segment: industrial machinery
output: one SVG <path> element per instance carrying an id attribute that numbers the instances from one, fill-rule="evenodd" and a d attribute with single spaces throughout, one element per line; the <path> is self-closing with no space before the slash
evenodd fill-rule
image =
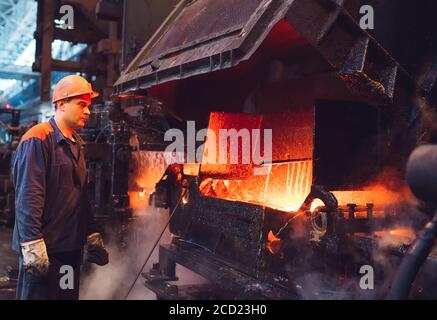
<path id="1" fill-rule="evenodd" d="M 38 2 L 35 62 L 32 69 L 41 72 L 41 101 L 50 101 L 51 71 L 83 72 L 102 94 L 81 134 L 86 142 L 90 202 L 97 218 L 115 230 L 117 244 L 124 249 L 132 235 L 131 222 L 135 219 L 132 194 L 138 194 L 144 199 L 147 189 L 138 175 L 156 183 L 150 203 L 169 210 L 168 225 L 173 238 L 169 243 L 159 245 L 159 260 L 144 274 L 145 284 L 161 299 L 191 298 L 258 299 L 330 299 L 437 298 L 437 249 L 432 246 L 435 229 L 434 205 L 422 191 L 414 194 L 427 203 L 423 205 L 410 191 L 405 178 L 408 157 L 418 145 L 436 143 L 437 65 L 436 0 L 424 0 L 416 6 L 405 0 L 388 1 L 369 0 L 364 4 L 376 13 L 375 27 L 362 23 L 363 0 L 185 0 L 108 1 L 72 2 L 78 21 L 78 29 L 65 30 L 52 22 L 61 15 L 54 8 L 63 1 L 46 0 Z M 13 199 L 8 171 L 11 155 L 19 138 L 18 111 L 6 111 L 13 115 L 12 126 L 5 126 L 14 138 L 3 145 L 0 151 L 0 214 L 6 223 L 11 224 Z M 74 62 L 53 59 L 50 48 L 53 38 L 89 45 Z M 180 287 L 173 283 L 178 277 L 176 265 L 181 265 L 208 279 L 208 284 Z M 178 130 L 174 137 L 182 136 L 182 158 L 187 160 L 192 149 L 201 157 L 182 162 L 175 161 L 181 154 L 167 150 L 171 142 L 166 135 L 170 129 Z M 210 161 L 211 154 L 233 146 L 234 150 L 218 162 Z M 164 159 L 171 159 L 161 179 L 149 173 L 161 171 Z M 233 141 L 232 134 L 221 141 L 216 139 L 222 130 L 238 134 Z M 413 166 L 414 176 L 429 172 Z M 138 161 L 149 156 L 156 156 L 160 161 Z M 419 191 L 425 188 L 414 177 L 408 182 L 419 185 Z M 205 134 L 184 125 L 191 122 Z M 241 163 L 247 149 L 249 161 Z M 407 20 L 415 27 L 404 28 Z M 266 152 L 270 142 L 271 158 Z M 230 159 L 236 154 L 237 164 Z"/>
<path id="2" fill-rule="evenodd" d="M 361 28 L 360 1 L 302 0 L 252 1 L 199 0 L 179 2 L 163 24 L 126 68 L 113 87 L 117 96 L 128 96 L 142 89 L 162 103 L 163 108 L 216 133 L 222 130 L 272 130 L 272 159 L 263 163 L 250 162 L 243 165 L 229 162 L 214 165 L 207 161 L 205 152 L 200 163 L 171 164 L 157 186 L 153 197 L 156 207 L 169 208 L 170 231 L 174 236 L 172 242 L 159 248 L 159 260 L 150 271 L 144 274 L 146 285 L 161 298 L 199 297 L 277 299 L 288 298 L 319 298 L 326 299 L 386 297 L 399 264 L 418 232 L 430 218 L 419 210 L 403 178 L 408 156 L 416 145 L 435 141 L 435 88 L 436 72 L 435 55 L 436 35 L 433 27 L 435 3 L 427 1 L 413 9 L 403 1 L 391 2 L 368 1 L 378 14 L 379 27 L 374 29 Z M 208 279 L 210 284 L 186 295 L 187 291 L 172 284 L 177 277 L 175 264 L 182 265 Z M 411 297 L 437 297 L 434 272 L 422 271 L 414 284 Z M 394 13 L 419 22 L 414 31 L 404 32 L 393 18 Z M 435 269 L 437 254 L 434 248 L 424 261 L 423 270 Z M 237 140 L 239 155 L 245 143 L 252 146 L 263 139 L 258 134 L 258 140 Z M 205 148 L 219 150 L 220 146 L 211 142 L 210 136 L 206 134 Z M 254 169 L 266 169 L 264 176 L 253 174 Z"/>
<path id="3" fill-rule="evenodd" d="M 329 191 L 323 186 L 316 183 L 324 176 L 323 166 L 315 167 L 312 172 L 313 178 L 308 177 L 311 167 L 306 164 L 307 160 L 291 160 L 269 164 L 267 176 L 255 176 L 247 175 L 248 170 L 240 169 L 232 174 L 209 170 L 208 164 L 201 164 L 196 174 L 189 165 L 173 165 L 169 167 L 162 180 L 157 184 L 154 198 L 156 206 L 166 208 L 170 211 L 170 231 L 174 236 L 172 243 L 160 247 L 159 262 L 145 275 L 146 286 L 156 292 L 159 298 L 193 298 L 193 292 L 202 298 L 253 299 L 380 299 L 386 297 L 398 265 L 411 244 L 415 233 L 427 218 L 406 201 L 380 186 L 354 189 L 350 191 Z M 211 284 L 207 289 L 202 285 L 197 290 L 190 288 L 191 295 L 184 295 L 186 290 L 178 288 L 171 284 L 177 277 L 175 271 L 176 264 L 180 264 L 210 280 Z M 416 282 L 411 297 L 427 298 L 436 297 L 435 284 L 437 279 L 430 274 L 422 275 L 422 279 Z M 370 267 L 375 276 L 370 290 L 366 290 L 362 283 L 363 271 Z M 435 248 L 424 262 L 424 269 L 435 269 L 437 254 Z M 315 142 L 319 139 L 316 128 Z"/>
<path id="4" fill-rule="evenodd" d="M 20 116 L 21 110 L 9 108 L 0 109 L 0 130 L 3 140 L 0 144 L 0 224 L 12 227 L 15 220 L 15 206 L 14 191 L 11 178 L 11 170 L 10 172 L 12 156 L 18 145 L 20 138 L 29 127 L 30 126 L 20 126 Z"/>
<path id="5" fill-rule="evenodd" d="M 133 180 L 132 172 L 134 163 L 133 154 L 137 154 L 144 150 L 162 150 L 166 147 L 163 143 L 163 134 L 168 128 L 177 126 L 177 120 L 173 120 L 168 114 L 163 114 L 159 104 L 145 95 L 138 93 L 135 98 L 123 99 L 114 99 L 103 104 L 94 106 L 89 120 L 80 133 L 86 142 L 85 150 L 88 168 L 88 177 L 89 199 L 96 219 L 112 227 L 117 237 L 116 242 L 122 248 L 126 246 L 129 240 L 130 231 L 129 226 L 131 221 L 134 217 L 129 193 L 137 193 L 143 191 Z"/>

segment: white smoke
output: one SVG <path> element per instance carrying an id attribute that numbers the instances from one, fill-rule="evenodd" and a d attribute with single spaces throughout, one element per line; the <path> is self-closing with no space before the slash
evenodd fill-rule
<path id="1" fill-rule="evenodd" d="M 109 264 L 102 267 L 91 265 L 84 265 L 81 275 L 80 300 L 96 299 L 100 300 L 113 299 L 119 300 L 124 299 L 136 277 L 141 272 L 147 272 L 152 268 L 153 264 L 158 262 L 159 250 L 159 245 L 170 243 L 172 237 L 167 227 L 157 246 L 153 247 L 167 223 L 169 218 L 168 210 L 154 208 L 148 205 L 147 198 L 135 202 L 133 217 L 124 233 L 126 237 L 121 239 L 119 234 L 123 233 L 121 225 L 118 221 L 106 227 L 106 236 L 107 240 L 106 247 L 109 253 Z M 142 188 L 147 196 L 153 191 L 155 185 L 162 176 L 166 168 L 163 152 L 141 152 L 134 153 L 133 170 L 133 181 Z M 127 299 L 136 299 L 145 300 L 156 299 L 156 295 L 144 286 L 145 279 L 140 274 Z M 176 284 L 195 283 L 202 283 L 206 280 L 178 265 L 176 271 L 180 280 Z M 140 270 L 151 250 L 153 252 L 145 267 Z M 126 243 L 125 247 L 120 245 Z"/>
<path id="2" fill-rule="evenodd" d="M 168 215 L 166 211 L 152 212 L 134 220 L 127 231 L 129 237 L 126 247 L 120 248 L 120 241 L 114 233 L 110 235 L 110 241 L 106 246 L 109 253 L 109 264 L 105 266 L 101 267 L 93 265 L 84 267 L 82 274 L 80 293 L 80 299 L 124 299 L 131 285 L 135 279 L 154 244 L 165 226 Z M 144 278 L 140 276 L 130 294 L 128 299 L 156 299 L 155 295 L 144 287 Z M 159 244 L 155 249 L 143 271 L 148 271 L 158 259 Z M 167 229 L 159 243 L 168 243 L 172 239 Z"/>

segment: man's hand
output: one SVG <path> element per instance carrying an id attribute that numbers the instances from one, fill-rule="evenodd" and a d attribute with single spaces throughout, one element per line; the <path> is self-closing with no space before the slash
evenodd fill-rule
<path id="1" fill-rule="evenodd" d="M 39 240 L 28 241 L 30 242 L 21 243 L 21 247 L 23 258 L 23 263 L 25 271 L 39 275 L 47 275 L 49 267 L 49 260 L 44 239 L 37 239 Z"/>
<path id="2" fill-rule="evenodd" d="M 103 240 L 100 233 L 93 233 L 87 237 L 87 243 L 85 255 L 85 261 L 90 263 L 94 263 L 100 266 L 106 265 L 109 261 L 108 257 L 108 253 L 104 247 Z"/>

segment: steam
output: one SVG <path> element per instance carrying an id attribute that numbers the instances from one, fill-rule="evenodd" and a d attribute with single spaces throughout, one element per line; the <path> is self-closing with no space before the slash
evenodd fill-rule
<path id="1" fill-rule="evenodd" d="M 135 209 L 134 215 L 136 216 L 146 214 L 148 207 L 148 199 L 150 194 L 154 191 L 155 185 L 161 178 L 167 166 L 165 160 L 164 152 L 144 151 L 132 152 L 132 157 L 130 165 L 130 170 L 132 174 L 129 180 L 130 198 L 130 206 Z"/>
<path id="2" fill-rule="evenodd" d="M 92 265 L 85 266 L 81 281 L 80 296 L 81 299 L 96 299 L 101 300 L 124 299 L 131 285 L 134 281 L 161 231 L 165 226 L 168 215 L 167 210 L 152 213 L 150 209 L 148 213 L 134 220 L 127 231 L 127 234 L 131 237 L 127 241 L 127 246 L 123 248 L 120 245 L 119 232 L 109 231 L 109 241 L 106 246 L 109 253 L 109 264 L 102 267 Z M 129 295 L 128 299 L 156 299 L 155 295 L 144 286 L 144 278 L 140 275 L 133 289 Z M 152 264 L 158 262 L 158 257 L 159 245 L 154 251 L 143 271 L 148 271 L 152 266 Z M 170 242 L 171 238 L 170 234 L 167 229 L 159 243 L 166 243 Z"/>
<path id="3" fill-rule="evenodd" d="M 156 209 L 149 209 L 147 214 L 141 214 L 141 217 L 136 219 L 130 227 L 128 233 L 132 236 L 129 240 L 127 247 L 120 248 L 116 233 L 112 233 L 107 248 L 109 252 L 109 264 L 103 267 L 99 267 L 94 265 L 88 266 L 89 270 L 83 270 L 82 275 L 80 293 L 80 299 L 85 300 L 119 300 L 124 299 L 130 287 L 134 281 L 154 244 L 165 225 L 168 219 L 168 210 Z M 127 299 L 132 300 L 156 300 L 155 293 L 146 288 L 144 284 L 145 280 L 142 275 L 140 275 L 129 295 Z M 202 284 L 208 282 L 204 278 L 177 264 L 175 272 L 180 281 L 174 282 L 175 285 L 196 284 Z M 159 250 L 159 244 L 153 252 L 147 264 L 141 272 L 147 272 L 151 269 L 153 264 L 158 262 Z M 166 244 L 171 242 L 171 236 L 168 227 L 160 241 L 160 244 Z"/>
<path id="4" fill-rule="evenodd" d="M 102 267 L 87 264 L 83 267 L 81 278 L 80 299 L 113 300 L 124 299 L 136 277 L 141 272 L 148 272 L 159 259 L 159 245 L 170 243 L 172 237 L 167 227 L 157 246 L 153 249 L 155 243 L 168 222 L 169 216 L 168 210 L 158 209 L 148 205 L 148 197 L 163 174 L 166 168 L 163 152 L 145 152 L 141 151 L 133 154 L 132 169 L 133 175 L 130 180 L 130 188 L 135 190 L 139 187 L 142 191 L 142 197 L 138 197 L 138 192 L 130 192 L 131 205 L 134 209 L 133 218 L 125 228 L 120 221 L 113 222 L 105 228 L 105 246 L 109 253 L 109 264 Z M 127 299 L 138 299 L 145 300 L 156 299 L 156 295 L 144 286 L 144 279 L 140 274 Z M 206 280 L 186 269 L 177 265 L 176 270 L 177 276 L 181 278 L 176 284 L 191 283 L 204 283 Z M 152 249 L 153 253 L 142 271 L 141 268 Z"/>
<path id="5" fill-rule="evenodd" d="M 130 204 L 133 209 L 133 219 L 124 223 L 119 220 L 109 222 L 105 229 L 105 246 L 109 253 L 109 264 L 101 267 L 85 264 L 82 271 L 80 294 L 80 299 L 124 299 L 131 285 L 134 281 L 154 244 L 158 238 L 168 219 L 168 210 L 158 209 L 149 206 L 148 197 L 166 169 L 163 155 L 159 152 L 148 152 L 138 151 L 132 153 L 132 159 L 130 167 L 132 173 L 129 178 L 129 186 Z M 129 299 L 154 299 L 155 295 L 144 287 L 144 280 L 140 275 L 135 286 L 129 295 Z M 149 270 L 154 262 L 158 261 L 159 244 L 151 256 L 144 270 Z M 169 243 L 171 237 L 167 229 L 159 243 Z M 130 141 L 134 146 L 139 141 Z"/>

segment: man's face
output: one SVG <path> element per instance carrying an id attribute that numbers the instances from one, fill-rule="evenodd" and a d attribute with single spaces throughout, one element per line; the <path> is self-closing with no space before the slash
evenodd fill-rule
<path id="1" fill-rule="evenodd" d="M 76 97 L 74 97 L 67 101 L 61 101 L 58 107 L 62 112 L 62 116 L 64 120 L 71 128 L 78 129 L 83 128 L 90 114 L 91 99 L 90 95 L 83 95 Z"/>

